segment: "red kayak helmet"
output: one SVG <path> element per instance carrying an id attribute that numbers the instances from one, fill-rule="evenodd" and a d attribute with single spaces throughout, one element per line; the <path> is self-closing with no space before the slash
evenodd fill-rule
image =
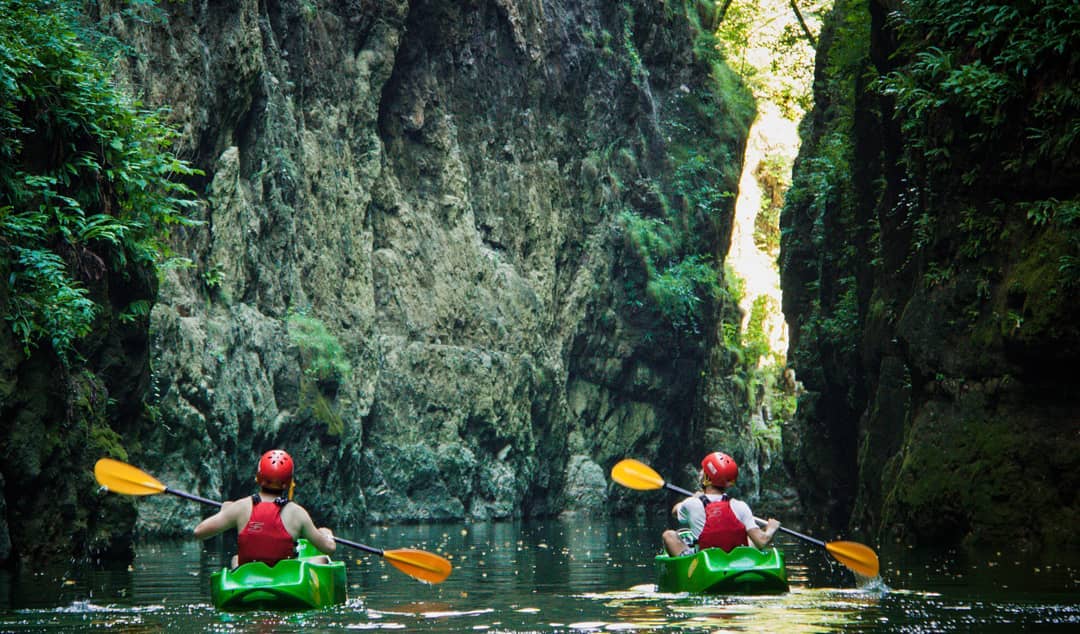
<path id="1" fill-rule="evenodd" d="M 706 456 L 702 462 L 702 467 L 704 474 L 706 480 L 717 488 L 724 489 L 735 483 L 738 475 L 738 468 L 737 464 L 731 456 L 721 452 L 713 452 Z"/>
<path id="2" fill-rule="evenodd" d="M 265 452 L 259 461 L 256 479 L 261 486 L 270 490 L 284 490 L 289 487 L 293 477 L 293 461 L 287 452 L 276 449 Z"/>

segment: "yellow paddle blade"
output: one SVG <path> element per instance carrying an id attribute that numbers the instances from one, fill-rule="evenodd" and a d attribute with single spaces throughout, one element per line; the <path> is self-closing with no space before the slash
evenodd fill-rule
<path id="1" fill-rule="evenodd" d="M 382 554 L 394 567 L 415 578 L 433 584 L 441 583 L 451 574 L 452 566 L 448 560 L 438 555 L 425 551 L 413 549 L 397 549 L 395 550 L 384 550 Z"/>
<path id="2" fill-rule="evenodd" d="M 165 492 L 167 487 L 156 479 L 137 468 L 122 462 L 107 458 L 101 458 L 95 465 L 94 471 L 95 477 L 100 485 L 112 492 L 129 495 L 151 495 Z"/>
<path id="3" fill-rule="evenodd" d="M 611 476 L 614 481 L 629 488 L 639 490 L 653 490 L 663 488 L 664 480 L 655 470 L 641 462 L 633 459 L 624 459 L 612 467 Z"/>
<path id="4" fill-rule="evenodd" d="M 842 564 L 860 575 L 871 578 L 877 577 L 879 573 L 879 561 L 875 552 L 870 548 L 860 543 L 847 541 L 838 541 L 825 544 L 827 551 Z"/>

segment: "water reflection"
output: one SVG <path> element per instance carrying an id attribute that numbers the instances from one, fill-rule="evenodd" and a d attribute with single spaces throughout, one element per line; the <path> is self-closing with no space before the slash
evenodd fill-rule
<path id="1" fill-rule="evenodd" d="M 0 574 L 0 632 L 118 631 L 123 632 L 310 632 L 356 630 L 539 632 L 649 631 L 654 632 L 928 632 L 1074 629 L 1080 622 L 1075 570 L 1062 563 L 1013 566 L 1004 557 L 972 563 L 954 555 L 924 558 L 915 553 L 883 553 L 883 579 L 863 585 L 821 551 L 797 542 L 780 542 L 787 553 L 790 594 L 755 597 L 710 597 L 656 592 L 652 556 L 658 547 L 659 524 L 622 521 L 552 521 L 532 523 L 494 523 L 383 527 L 338 531 L 351 539 L 386 548 L 416 547 L 446 555 L 455 567 L 450 579 L 437 586 L 423 585 L 377 557 L 342 546 L 339 555 L 348 560 L 349 602 L 333 609 L 289 614 L 263 612 L 232 614 L 215 611 L 209 603 L 209 576 L 231 556 L 231 538 L 202 543 L 156 543 L 140 546 L 132 566 L 74 566 L 16 574 Z"/>

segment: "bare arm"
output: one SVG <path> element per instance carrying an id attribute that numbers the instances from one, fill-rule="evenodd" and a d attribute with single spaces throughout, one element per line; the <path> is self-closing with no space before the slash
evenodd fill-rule
<path id="1" fill-rule="evenodd" d="M 751 541 L 758 549 L 762 549 L 770 542 L 780 525 L 778 520 L 771 518 L 768 521 L 764 530 L 758 527 L 747 529 L 747 534 Z"/>
<path id="2" fill-rule="evenodd" d="M 299 524 L 299 529 L 297 533 L 297 537 L 305 538 L 309 541 L 319 550 L 323 553 L 329 555 L 334 553 L 336 549 L 336 543 L 334 540 L 332 531 L 328 528 L 324 527 L 316 528 L 310 516 L 306 510 L 298 505 L 292 504 L 293 520 Z"/>
<path id="3" fill-rule="evenodd" d="M 238 519 L 243 509 L 241 502 L 225 501 L 218 512 L 199 523 L 194 530 L 194 538 L 202 540 L 208 539 L 234 527 L 239 528 Z"/>

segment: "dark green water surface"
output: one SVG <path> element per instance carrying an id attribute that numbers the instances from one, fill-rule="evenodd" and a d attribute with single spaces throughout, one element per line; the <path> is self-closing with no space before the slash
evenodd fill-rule
<path id="1" fill-rule="evenodd" d="M 139 545 L 133 564 L 76 565 L 33 572 L 0 573 L 0 632 L 294 632 L 353 631 L 468 632 L 951 632 L 1080 631 L 1080 571 L 1066 563 L 1038 563 L 996 553 L 977 561 L 946 554 L 882 553 L 882 579 L 864 586 L 820 549 L 783 536 L 777 538 L 788 559 L 791 593 L 779 596 L 735 597 L 658 594 L 652 557 L 658 548 L 661 524 L 623 520 L 550 521 L 546 522 L 447 524 L 342 530 L 339 536 L 387 549 L 413 547 L 448 555 L 455 568 L 449 580 L 435 587 L 423 584 L 389 566 L 382 558 L 339 545 L 339 558 L 348 558 L 349 601 L 333 609 L 286 614 L 263 612 L 231 614 L 216 611 L 209 602 L 209 576 L 231 555 L 231 537 L 205 543 L 155 542 Z"/>

